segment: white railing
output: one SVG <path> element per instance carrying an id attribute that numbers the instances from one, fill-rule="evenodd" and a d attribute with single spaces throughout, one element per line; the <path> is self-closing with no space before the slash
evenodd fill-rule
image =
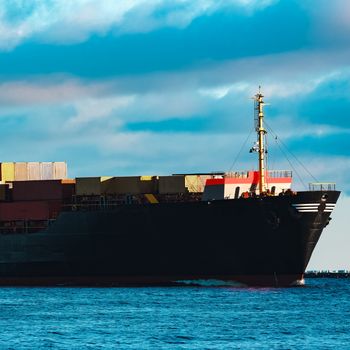
<path id="1" fill-rule="evenodd" d="M 336 183 L 309 183 L 309 190 L 312 191 L 335 191 L 336 187 Z"/>
<path id="2" fill-rule="evenodd" d="M 249 176 L 249 172 L 247 171 L 242 171 L 240 172 L 229 172 L 225 173 L 225 176 L 229 178 L 248 178 Z"/>
<path id="3" fill-rule="evenodd" d="M 268 171 L 268 176 L 271 178 L 281 178 L 292 177 L 292 171 L 288 170 L 272 170 Z"/>

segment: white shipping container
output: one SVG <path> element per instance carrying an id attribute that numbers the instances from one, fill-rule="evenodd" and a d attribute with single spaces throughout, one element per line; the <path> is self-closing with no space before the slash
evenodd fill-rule
<path id="1" fill-rule="evenodd" d="M 41 180 L 41 170 L 40 163 L 38 162 L 28 162 L 27 165 L 28 180 Z"/>
<path id="2" fill-rule="evenodd" d="M 65 162 L 54 162 L 53 165 L 54 169 L 53 174 L 54 172 L 54 179 L 66 179 L 67 177 L 67 166 Z"/>
<path id="3" fill-rule="evenodd" d="M 41 173 L 41 179 L 44 180 L 50 180 L 54 179 L 54 171 L 53 163 L 51 162 L 42 162 L 40 163 Z"/>
<path id="4" fill-rule="evenodd" d="M 24 181 L 28 180 L 28 174 L 27 163 L 25 162 L 16 162 L 15 165 L 15 181 Z"/>

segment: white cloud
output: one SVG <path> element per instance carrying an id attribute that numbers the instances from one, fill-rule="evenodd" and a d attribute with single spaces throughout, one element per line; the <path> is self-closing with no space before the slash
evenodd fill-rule
<path id="1" fill-rule="evenodd" d="M 331 47 L 334 47 L 340 45 L 349 44 L 350 26 L 350 2 L 347 0 L 334 0 L 330 2 L 327 0 L 318 0 L 316 7 L 314 1 L 303 1 L 301 4 L 310 15 L 311 21 L 311 33 L 315 42 L 326 44 Z"/>
<path id="2" fill-rule="evenodd" d="M 313 154 L 312 150 L 306 155 L 293 152 L 294 156 L 284 150 L 284 153 L 278 152 L 278 150 L 269 151 L 269 167 L 273 169 L 287 169 L 293 171 L 293 188 L 299 191 L 304 190 L 308 190 L 309 184 L 315 182 L 336 183 L 336 188 L 344 192 L 350 193 L 349 177 L 348 170 L 350 167 L 350 157 L 346 156 L 340 156 L 318 155 Z"/>
<path id="3" fill-rule="evenodd" d="M 59 77 L 50 77 L 28 80 L 6 81 L 0 84 L 0 97 L 1 107 L 8 107 L 12 106 L 16 107 L 20 106 L 41 105 L 47 105 L 60 103 L 66 103 L 84 97 L 94 95 L 98 95 L 106 91 L 108 87 L 108 83 L 104 82 L 91 83 L 82 81 L 68 77 Z"/>
<path id="4" fill-rule="evenodd" d="M 102 118 L 106 118 L 111 117 L 112 113 L 114 112 L 118 113 L 122 109 L 128 106 L 134 102 L 135 96 L 116 96 L 104 98 L 89 98 L 78 101 L 74 103 L 75 112 L 73 117 L 69 119 L 65 125 L 65 129 L 76 128 L 81 127 L 81 126 Z M 119 121 L 118 125 L 121 125 L 121 121 Z"/>
<path id="5" fill-rule="evenodd" d="M 277 1 L 271 0 L 232 0 L 225 2 L 219 2 L 215 0 L 203 0 L 199 1 L 185 0 L 175 0 L 171 2 L 156 0 L 123 0 L 119 1 L 111 0 L 53 0 L 49 1 L 43 0 L 27 0 L 23 1 L 3 0 L 0 4 L 0 48 L 8 50 L 16 46 L 26 39 L 35 37 L 42 41 L 68 43 L 84 41 L 92 34 L 104 35 L 108 31 L 113 29 L 119 32 L 147 32 L 163 26 L 184 27 L 191 23 L 196 17 L 214 12 L 221 7 L 240 7 L 249 11 L 266 7 Z"/>
<path id="6" fill-rule="evenodd" d="M 228 85 L 224 85 L 211 87 L 201 88 L 198 91 L 201 95 L 210 97 L 216 99 L 221 99 L 231 92 L 237 92 L 241 93 L 243 92 L 248 93 L 248 92 L 252 87 L 247 83 L 243 82 L 239 82 L 234 84 Z"/>
<path id="7" fill-rule="evenodd" d="M 267 115 L 275 108 L 274 104 L 290 104 L 292 108 L 295 101 L 308 95 L 321 85 L 349 76 L 349 68 L 339 68 L 343 62 L 348 62 L 349 53 L 345 52 L 334 56 L 335 61 L 340 65 L 336 68 L 318 53 L 305 51 L 286 54 L 265 56 L 222 62 L 180 72 L 156 72 L 151 74 L 126 76 L 104 80 L 83 80 L 68 76 L 50 76 L 19 80 L 3 81 L 0 85 L 0 115 L 9 115 L 19 109 L 42 108 L 51 106 L 50 115 L 54 107 L 58 112 L 62 106 L 71 107 L 69 115 L 70 121 L 68 125 L 83 125 L 105 117 L 112 117 L 121 124 L 128 122 L 165 120 L 171 118 L 189 118 L 212 115 L 232 115 L 233 124 L 238 112 L 241 120 L 250 120 L 252 115 L 250 98 L 256 93 L 258 85 L 262 84 L 263 92 L 271 106 L 266 107 Z M 274 130 L 282 130 L 282 137 L 293 137 L 295 118 L 285 107 L 283 112 L 275 120 Z M 341 131 L 342 126 L 334 127 L 325 124 L 311 125 L 299 121 L 299 135 L 324 135 Z M 318 57 L 318 64 L 311 64 Z"/>

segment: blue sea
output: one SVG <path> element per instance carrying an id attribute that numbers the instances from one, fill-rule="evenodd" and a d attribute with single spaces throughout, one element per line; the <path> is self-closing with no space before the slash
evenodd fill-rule
<path id="1" fill-rule="evenodd" d="M 350 349 L 350 279 L 307 279 L 305 287 L 276 289 L 240 288 L 210 286 L 192 287 L 104 288 L 0 288 L 0 349 L 259 349 Z"/>

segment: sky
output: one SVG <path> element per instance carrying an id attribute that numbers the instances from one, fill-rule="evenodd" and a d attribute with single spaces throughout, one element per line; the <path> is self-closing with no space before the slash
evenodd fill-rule
<path id="1" fill-rule="evenodd" d="M 350 269 L 350 259 L 347 252 L 350 240 L 347 234 L 347 216 L 350 200 L 350 1 L 344 0 L 315 0 L 171 0 L 74 0 L 2 0 L 0 4 L 0 113 L 1 161 L 67 161 L 69 177 L 109 175 L 136 175 L 255 169 L 257 158 L 248 152 L 255 140 L 252 97 L 260 84 L 266 98 L 265 115 L 269 128 L 269 169 L 293 169 L 296 189 L 304 189 L 312 181 L 335 182 L 342 193 L 331 224 L 325 231 L 309 265 L 310 269 Z"/>

